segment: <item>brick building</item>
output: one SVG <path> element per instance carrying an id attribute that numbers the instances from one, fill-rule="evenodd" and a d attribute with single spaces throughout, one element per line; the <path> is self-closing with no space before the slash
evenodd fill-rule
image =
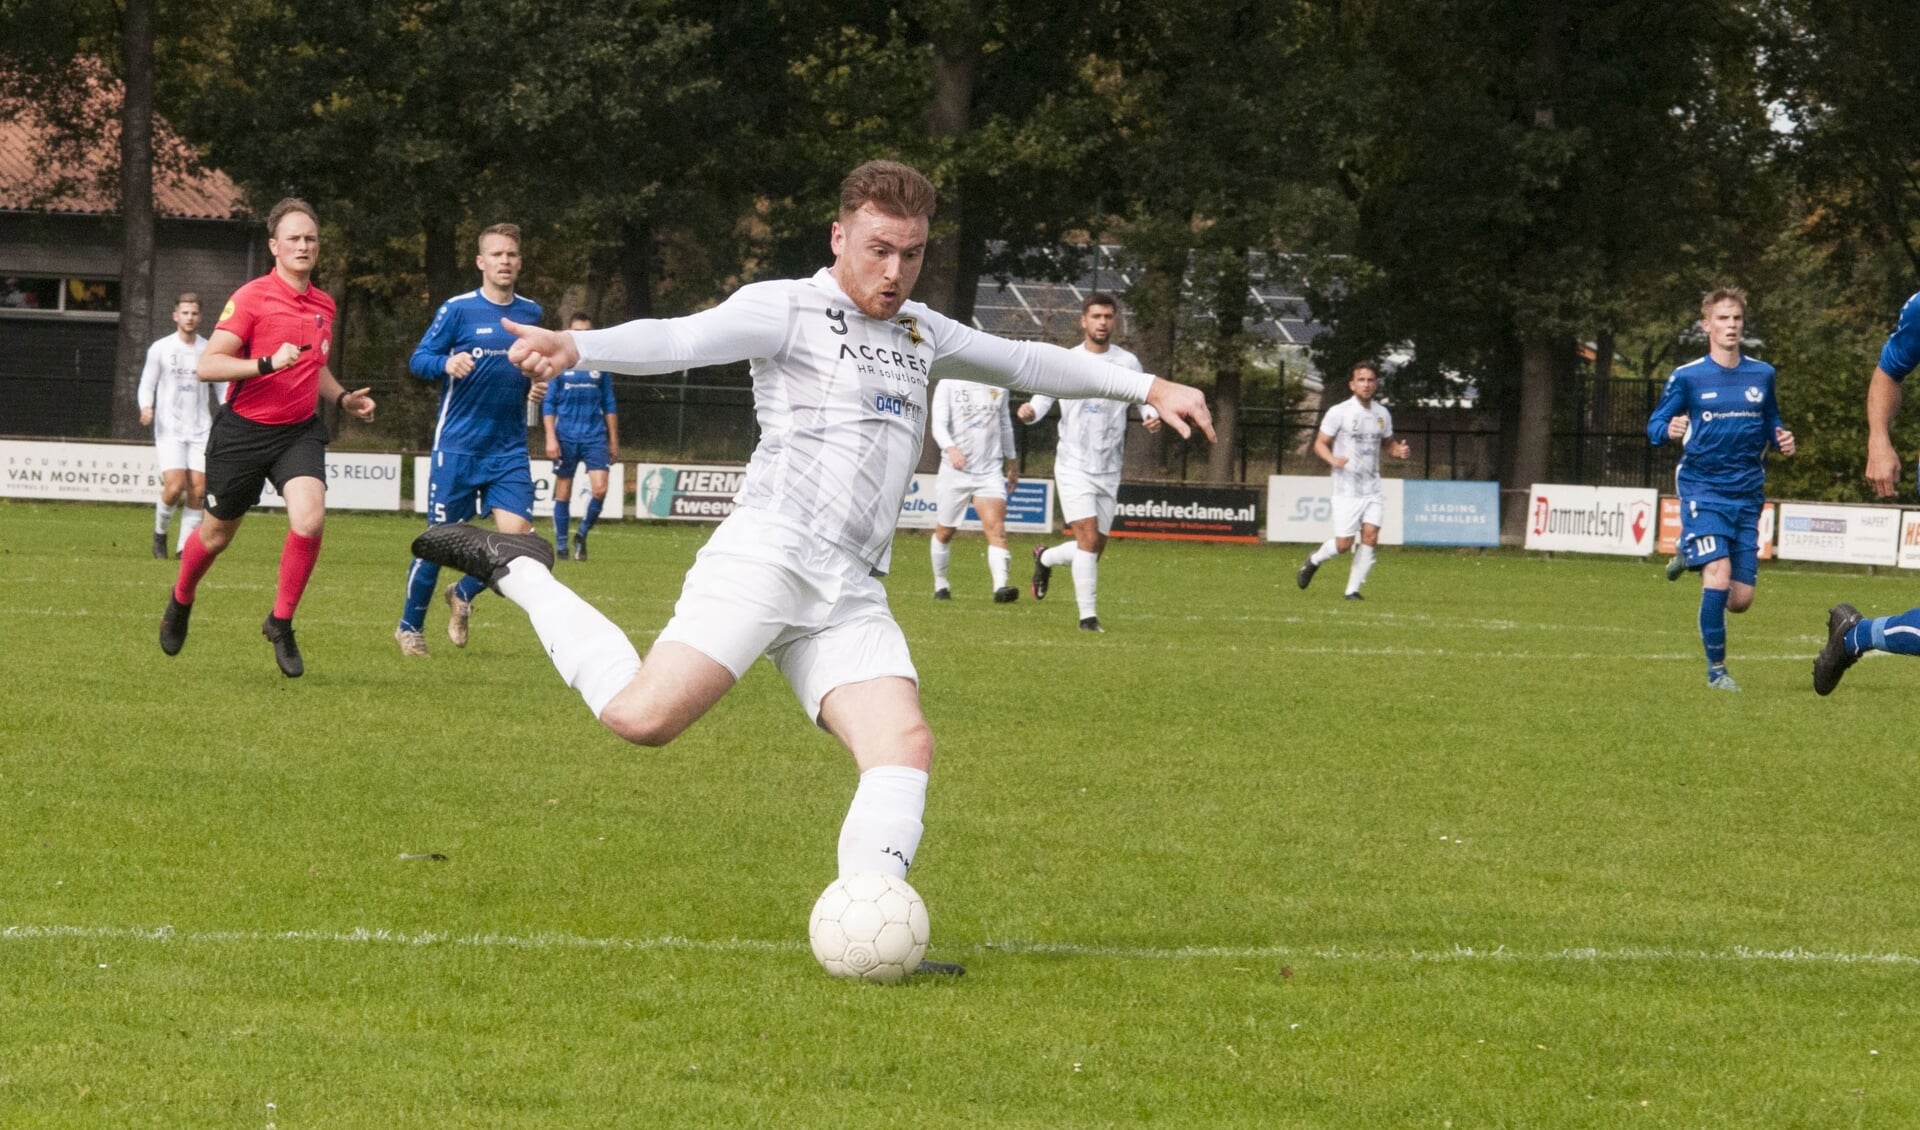
<path id="1" fill-rule="evenodd" d="M 116 343 L 120 320 L 121 228 L 110 175 L 118 154 L 117 128 L 103 129 L 96 145 L 51 148 L 45 123 L 30 111 L 0 122 L 0 436 L 104 436 L 110 432 Z M 172 329 L 169 316 L 176 294 L 192 290 L 200 295 L 205 316 L 201 332 L 208 332 L 226 296 L 264 267 L 264 240 L 237 187 L 224 175 L 189 163 L 184 171 L 170 171 L 159 161 L 155 170 L 156 221 L 153 319 L 143 337 L 156 340 Z M 163 123 L 155 121 L 156 145 L 180 145 Z"/>

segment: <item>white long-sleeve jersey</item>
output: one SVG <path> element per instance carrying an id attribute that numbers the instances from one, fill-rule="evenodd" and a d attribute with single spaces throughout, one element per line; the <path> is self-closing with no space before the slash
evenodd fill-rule
<path id="1" fill-rule="evenodd" d="M 971 472 L 997 474 L 1003 471 L 1005 462 L 1015 457 L 1016 447 L 1010 407 L 1011 398 L 1005 389 L 977 382 L 949 378 L 938 381 L 933 392 L 931 432 L 937 446 L 944 452 L 950 448 L 958 448 L 966 459 L 966 469 Z"/>
<path id="2" fill-rule="evenodd" d="M 153 343 L 148 350 L 137 395 L 139 408 L 153 410 L 153 428 L 156 439 L 178 439 L 200 442 L 208 438 L 214 406 L 223 398 L 227 387 L 225 382 L 207 383 L 197 378 L 197 364 L 208 343 L 207 338 L 197 335 L 189 345 L 175 333 Z"/>
<path id="3" fill-rule="evenodd" d="M 1128 408 L 1134 401 L 1105 398 L 1060 399 L 1059 438 L 1055 465 L 1090 475 L 1118 474 L 1122 469 Z M 1128 350 L 1110 345 L 1102 354 L 1085 351 L 1084 343 L 1069 350 L 1137 374 L 1144 370 L 1137 357 Z M 1044 418 L 1056 401 L 1050 396 L 1035 396 L 1031 402 L 1035 423 Z M 1143 407 L 1143 417 L 1151 415 L 1153 409 Z"/>
<path id="4" fill-rule="evenodd" d="M 1042 343 L 1009 341 L 976 331 L 913 301 L 888 322 L 863 315 L 824 268 L 809 279 L 771 281 L 746 285 L 716 307 L 683 318 L 633 321 L 610 329 L 573 331 L 582 367 L 652 375 L 692 367 L 750 360 L 760 437 L 735 504 L 771 513 L 850 553 L 876 573 L 885 573 L 903 498 L 921 454 L 931 380 L 953 378 L 1029 392 L 1144 401 L 1153 378 Z"/>

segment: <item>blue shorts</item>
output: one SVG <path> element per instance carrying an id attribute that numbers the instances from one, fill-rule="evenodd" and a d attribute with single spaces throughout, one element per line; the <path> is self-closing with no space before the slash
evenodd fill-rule
<path id="1" fill-rule="evenodd" d="M 1690 569 L 1696 569 L 1710 562 L 1724 558 L 1730 559 L 1732 580 L 1750 586 L 1757 581 L 1759 552 L 1758 529 L 1762 505 L 1760 501 L 1740 502 L 1681 498 L 1682 527 L 1680 547 L 1684 563 Z"/>
<path id="2" fill-rule="evenodd" d="M 431 467 L 427 499 L 429 525 L 438 525 L 462 522 L 494 510 L 516 514 L 531 522 L 533 514 L 534 490 L 528 457 L 523 453 L 508 453 L 480 456 L 434 451 L 430 457 Z"/>
<path id="3" fill-rule="evenodd" d="M 604 436 L 575 442 L 562 437 L 559 441 L 561 453 L 555 464 L 554 471 L 556 480 L 569 479 L 574 475 L 578 465 L 583 463 L 588 471 L 607 471 L 610 466 L 609 448 Z"/>

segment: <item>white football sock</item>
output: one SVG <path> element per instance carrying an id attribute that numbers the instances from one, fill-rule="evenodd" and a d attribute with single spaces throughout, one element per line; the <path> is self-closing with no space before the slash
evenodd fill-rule
<path id="1" fill-rule="evenodd" d="M 164 536 L 168 531 L 169 524 L 178 507 L 162 502 L 155 505 L 155 534 Z"/>
<path id="2" fill-rule="evenodd" d="M 1337 542 L 1330 538 L 1311 554 L 1309 560 L 1316 566 L 1324 563 L 1339 554 Z"/>
<path id="3" fill-rule="evenodd" d="M 1349 594 L 1358 592 L 1374 562 L 1375 548 L 1362 543 L 1355 547 L 1353 561 L 1351 565 L 1346 590 Z"/>
<path id="4" fill-rule="evenodd" d="M 930 538 L 930 553 L 935 591 L 949 588 L 948 573 L 951 555 L 951 544 L 943 542 L 936 538 Z"/>
<path id="5" fill-rule="evenodd" d="M 1072 562 L 1072 571 L 1077 602 L 1081 619 L 1096 617 L 1098 578 L 1098 554 L 1076 549 Z"/>
<path id="6" fill-rule="evenodd" d="M 1050 567 L 1058 567 L 1068 565 L 1073 561 L 1077 546 L 1077 542 L 1069 541 L 1060 545 L 1049 548 L 1041 553 L 1039 560 L 1041 564 Z"/>
<path id="7" fill-rule="evenodd" d="M 563 680 L 581 695 L 597 719 L 608 704 L 634 680 L 641 666 L 640 655 L 619 627 L 561 583 L 540 563 L 524 557 L 514 560 L 497 584 L 502 594 L 526 611 L 538 636 Z"/>
<path id="8" fill-rule="evenodd" d="M 840 877 L 875 871 L 905 878 L 923 832 L 922 823 L 929 777 L 927 772 L 912 767 L 883 765 L 869 769 L 862 774 L 841 831 L 838 846 L 838 864 Z"/>
<path id="9" fill-rule="evenodd" d="M 1008 548 L 989 546 L 987 554 L 993 588 L 997 590 L 1008 586 L 1008 575 L 1012 552 Z"/>
<path id="10" fill-rule="evenodd" d="M 196 528 L 201 525 L 204 518 L 204 510 L 188 508 L 184 514 L 180 530 L 177 550 L 183 549 L 186 542 Z"/>

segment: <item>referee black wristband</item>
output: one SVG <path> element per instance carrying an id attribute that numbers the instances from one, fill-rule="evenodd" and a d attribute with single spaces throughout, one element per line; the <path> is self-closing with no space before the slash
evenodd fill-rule
<path id="1" fill-rule="evenodd" d="M 340 410 L 344 411 L 344 400 L 350 395 L 349 391 L 343 389 L 336 399 L 336 408 Z"/>
<path id="2" fill-rule="evenodd" d="M 259 359 L 257 364 L 258 370 L 261 375 L 269 375 L 274 371 L 273 364 L 273 360 L 271 356 L 267 356 Z"/>

